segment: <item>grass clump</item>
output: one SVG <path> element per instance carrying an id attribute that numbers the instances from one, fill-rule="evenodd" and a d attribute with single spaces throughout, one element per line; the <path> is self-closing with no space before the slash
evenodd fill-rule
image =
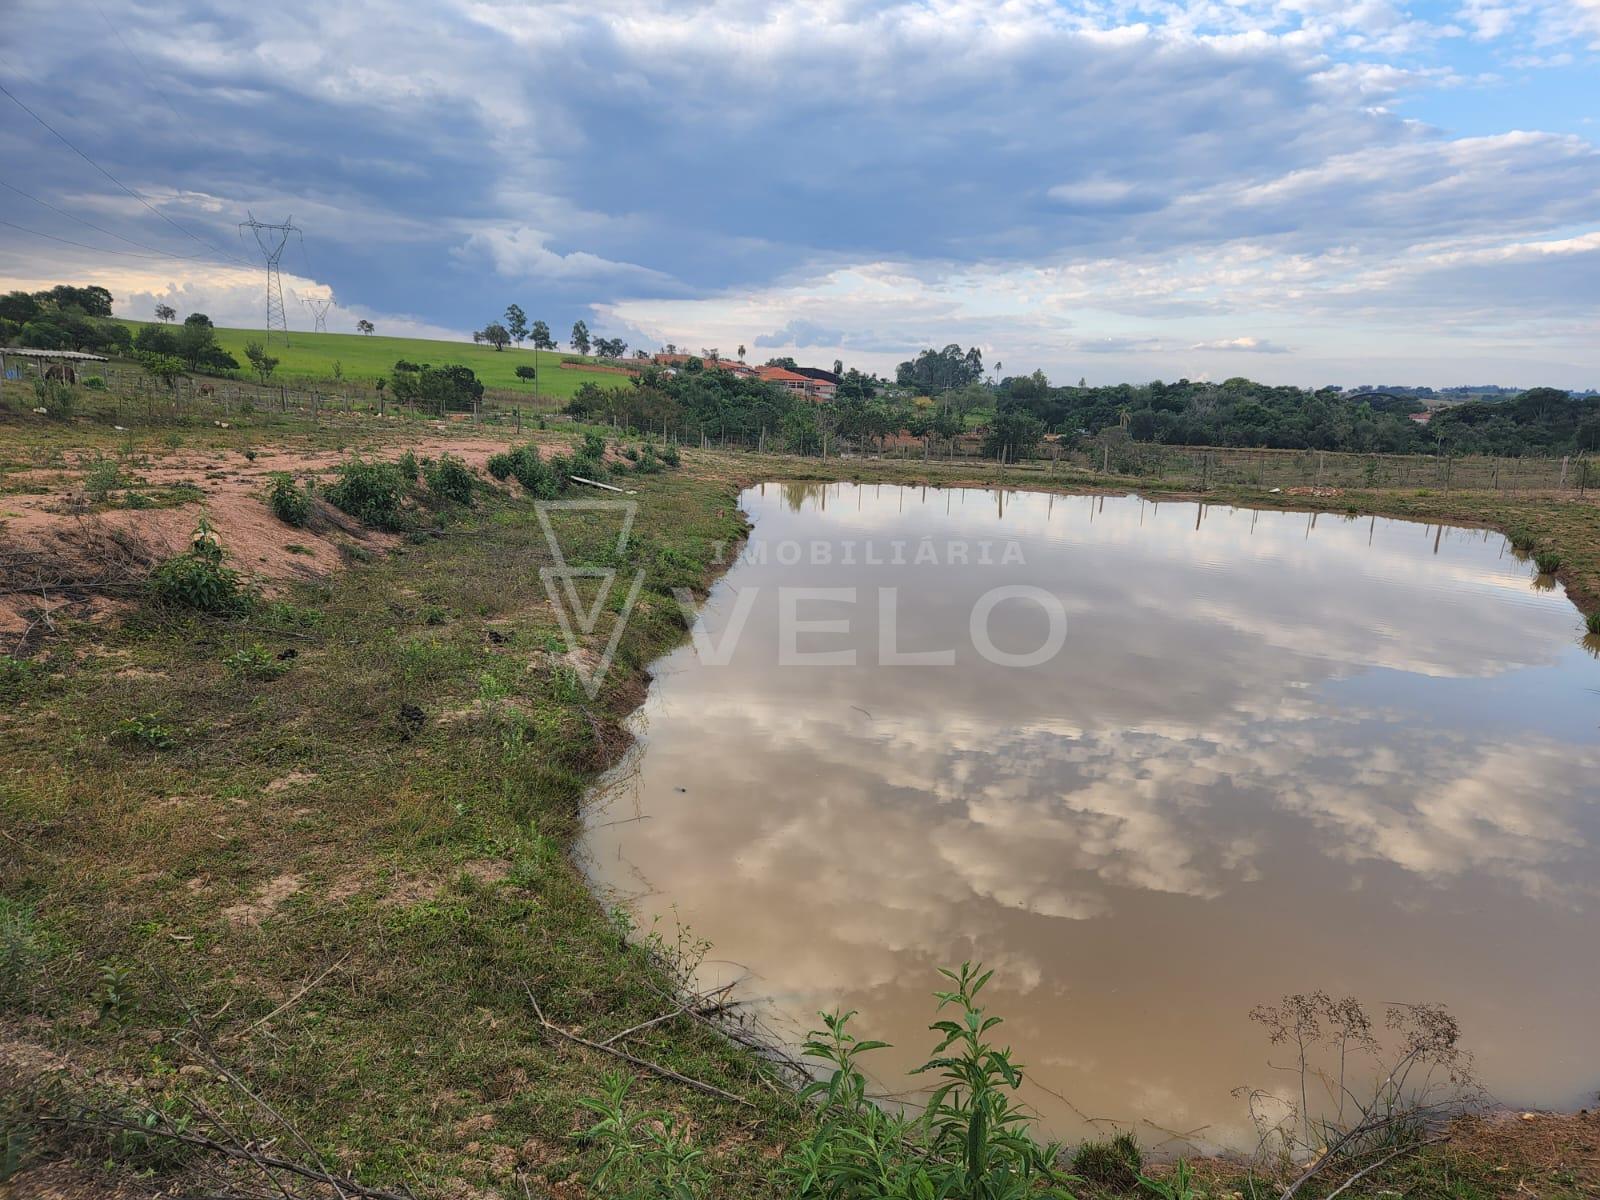
<path id="1" fill-rule="evenodd" d="M 440 498 L 466 504 L 471 504 L 475 480 L 473 473 L 463 460 L 450 454 L 443 454 L 439 459 L 429 462 L 424 469 L 426 483 L 430 492 Z"/>
<path id="2" fill-rule="evenodd" d="M 402 502 L 415 476 L 408 477 L 402 464 L 353 458 L 339 465 L 337 481 L 325 490 L 326 498 L 342 511 L 370 526 L 391 530 L 399 527 Z"/>
<path id="3" fill-rule="evenodd" d="M 254 643 L 222 658 L 221 664 L 229 674 L 237 678 L 255 680 L 269 680 L 277 678 L 288 670 L 288 664 L 274 655 L 260 643 Z"/>
<path id="4" fill-rule="evenodd" d="M 1507 536 L 1513 550 L 1521 554 L 1530 554 L 1536 546 L 1536 539 L 1533 533 L 1524 526 L 1518 526 L 1510 530 Z"/>
<path id="5" fill-rule="evenodd" d="M 297 485 L 288 472 L 276 472 L 270 478 L 267 497 L 268 506 L 278 519 L 293 527 L 299 528 L 307 525 L 312 509 L 312 500 L 309 487 L 303 488 Z"/>
<path id="6" fill-rule="evenodd" d="M 1538 570 L 1542 574 L 1553 574 L 1562 566 L 1562 556 L 1553 551 L 1546 550 L 1534 554 L 1534 560 Z"/>
<path id="7" fill-rule="evenodd" d="M 213 615 L 236 616 L 250 610 L 254 599 L 237 572 L 224 565 L 222 548 L 205 518 L 201 518 L 192 538 L 190 549 L 163 562 L 152 573 L 148 582 L 149 595 L 157 604 L 167 607 L 188 609 Z"/>
<path id="8" fill-rule="evenodd" d="M 1071 1164 L 1073 1174 L 1100 1187 L 1121 1191 L 1132 1191 L 1139 1186 L 1143 1163 L 1142 1152 L 1135 1137 L 1130 1132 L 1121 1132 L 1108 1140 L 1093 1140 L 1082 1143 L 1073 1154 Z"/>
<path id="9" fill-rule="evenodd" d="M 144 715 L 127 718 L 117 724 L 115 734 L 118 740 L 143 749 L 168 750 L 176 745 L 175 730 L 149 713 Z"/>
<path id="10" fill-rule="evenodd" d="M 1600 635 L 1600 610 L 1588 614 L 1585 619 L 1587 631 L 1592 634 Z M 3 675 L 0 675 L 0 691 L 3 691 Z"/>
<path id="11" fill-rule="evenodd" d="M 0 654 L 0 701 L 15 702 L 21 699 L 31 688 L 37 670 L 31 662 L 5 654 Z"/>

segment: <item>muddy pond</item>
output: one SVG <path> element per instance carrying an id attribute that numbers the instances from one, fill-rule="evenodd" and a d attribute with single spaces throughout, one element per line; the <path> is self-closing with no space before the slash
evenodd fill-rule
<path id="1" fill-rule="evenodd" d="M 857 1032 L 895 1044 L 878 1059 L 879 1083 L 893 1092 L 930 1048 L 936 968 L 976 959 L 997 970 L 986 996 L 1029 1079 L 1023 1094 L 1050 1134 L 1074 1139 L 1097 1117 L 1136 1129 L 1148 1144 L 1244 1147 L 1255 1138 L 1237 1086 L 1290 1087 L 1250 1009 L 1297 991 L 1356 996 L 1379 1015 L 1389 1003 L 1445 1003 L 1492 1096 L 1512 1106 L 1592 1104 L 1600 1067 L 1600 670 L 1573 605 L 1493 532 L 1386 520 L 1103 497 L 845 484 L 767 484 L 742 496 L 754 532 L 698 617 L 696 640 L 663 659 L 635 725 L 639 743 L 589 812 L 588 852 L 594 883 L 672 941 L 679 924 L 712 947 L 696 976 L 707 987 L 726 981 L 796 1044 L 819 1008 L 858 1008 Z"/>

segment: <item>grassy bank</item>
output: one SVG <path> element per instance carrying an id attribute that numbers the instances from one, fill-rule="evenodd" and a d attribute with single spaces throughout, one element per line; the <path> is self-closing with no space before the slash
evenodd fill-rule
<path id="1" fill-rule="evenodd" d="M 611 385 L 621 377 L 565 368 L 561 360 L 572 352 L 509 348 L 497 352 L 492 346 L 470 342 L 339 333 L 318 333 L 293 330 L 285 347 L 282 335 L 275 333 L 270 352 L 280 360 L 274 379 L 332 379 L 336 362 L 344 378 L 366 382 L 391 374 L 397 359 L 435 365 L 458 364 L 470 367 L 486 387 L 532 393 L 532 383 L 516 376 L 516 367 L 537 365 L 540 396 L 570 397 L 585 380 Z M 251 341 L 267 343 L 265 330 L 218 327 L 217 342 L 248 370 L 243 348 Z M 123 322 L 134 329 L 147 322 Z"/>
<path id="2" fill-rule="evenodd" d="M 607 1070 L 626 1070 L 637 1106 L 668 1110 L 692 1134 L 721 1197 L 774 1196 L 777 1155 L 801 1123 L 800 1108 L 767 1067 L 676 1009 L 670 960 L 680 951 L 676 931 L 632 931 L 596 903 L 570 856 L 586 788 L 625 745 L 621 722 L 642 697 L 649 662 L 685 635 L 670 588 L 709 582 L 715 543 L 739 537 L 738 489 L 759 479 L 824 478 L 1062 488 L 1133 487 L 1133 482 L 909 463 L 686 453 L 681 470 L 632 477 L 639 517 L 619 570 L 645 569 L 648 580 L 599 696 L 585 694 L 537 575 L 552 559 L 529 500 L 514 486 L 481 491 L 472 506 L 423 502 L 391 551 L 373 554 L 352 543 L 347 566 L 236 619 L 185 617 L 133 607 L 113 621 L 68 626 L 0 678 L 0 1097 L 0 1119 L 24 1127 L 15 1102 L 65 1063 L 76 1089 L 177 1114 L 205 1109 L 378 1186 L 446 1196 L 591 1196 L 598 1151 L 576 1140 Z M 1374 1173 L 1343 1195 L 1439 1198 L 1513 1195 L 1529 1179 L 1549 1198 L 1593 1194 L 1570 1164 L 1589 1150 L 1546 1151 L 1481 1129 Z M 1560 551 L 1574 591 L 1600 598 L 1600 509 L 1588 504 L 1405 492 L 1287 498 L 1239 489 L 1209 499 L 1529 527 Z M 169 1179 L 209 1159 L 200 1151 L 168 1152 L 140 1138 L 84 1138 L 32 1123 L 19 1159 L 76 1159 L 85 1180 L 107 1159 Z M 356 448 L 392 457 L 415 435 L 350 418 L 273 432 L 304 452 Z M 71 474 L 80 451 L 118 449 L 113 431 L 25 420 L 0 427 Z M 618 1043 L 634 1056 L 744 1098 L 742 1104 L 689 1087 L 550 1031 L 599 1042 L 665 1016 Z M 261 448 L 261 431 L 205 425 L 179 434 L 210 456 Z M 614 530 L 576 524 L 562 531 L 569 559 L 605 561 Z M 1210 1196 L 1271 1194 L 1262 1183 L 1218 1166 L 1201 1185 Z M 197 1029 L 255 1099 L 196 1058 Z M 1177 486 L 1145 480 L 1142 490 L 1178 496 Z M 1116 1194 L 1091 1182 L 1078 1195 Z"/>

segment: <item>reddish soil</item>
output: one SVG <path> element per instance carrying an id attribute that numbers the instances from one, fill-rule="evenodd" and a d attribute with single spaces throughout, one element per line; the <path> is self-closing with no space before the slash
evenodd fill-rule
<path id="1" fill-rule="evenodd" d="M 348 455 L 337 451 L 259 451 L 253 462 L 237 451 L 176 452 L 124 472 L 136 480 L 134 490 L 151 490 L 187 482 L 201 489 L 203 499 L 173 507 L 136 509 L 91 507 L 81 489 L 85 455 L 70 468 L 13 472 L 7 479 L 48 488 L 41 493 L 0 495 L 0 564 L 42 559 L 51 563 L 50 578 L 64 581 L 61 588 L 7 592 L 0 580 L 0 637 L 23 635 L 41 610 L 93 619 L 116 610 L 115 587 L 98 588 L 91 583 L 113 569 L 144 567 L 184 550 L 202 512 L 210 522 L 233 567 L 269 595 L 284 584 L 323 577 L 341 564 L 340 544 L 383 550 L 394 544 L 393 536 L 366 529 L 322 502 L 307 528 L 293 528 L 276 519 L 264 503 L 268 475 L 287 471 L 299 479 L 326 476 Z M 481 472 L 489 455 L 502 447 L 489 439 L 433 436 L 409 446 L 421 457 L 452 453 Z"/>

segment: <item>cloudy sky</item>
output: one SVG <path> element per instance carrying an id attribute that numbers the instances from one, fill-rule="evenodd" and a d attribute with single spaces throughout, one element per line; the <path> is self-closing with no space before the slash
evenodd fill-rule
<path id="1" fill-rule="evenodd" d="M 260 272 L 235 223 L 292 217 L 305 235 L 285 250 L 285 289 L 337 299 L 330 330 L 368 316 L 385 332 L 461 336 L 515 301 L 562 332 L 576 319 L 650 349 L 666 342 L 887 369 L 920 346 L 976 343 L 1009 373 L 1042 367 L 1057 380 L 1249 376 L 1276 381 L 1600 385 L 1600 0 L 928 0 L 922 4 L 852 0 L 595 0 L 582 4 L 471 0 L 224 5 L 203 0 L 8 0 L 0 57 L 0 254 L 0 287 L 98 281 L 113 288 L 121 315 L 144 317 L 160 298 L 228 324 L 260 324 Z"/>

